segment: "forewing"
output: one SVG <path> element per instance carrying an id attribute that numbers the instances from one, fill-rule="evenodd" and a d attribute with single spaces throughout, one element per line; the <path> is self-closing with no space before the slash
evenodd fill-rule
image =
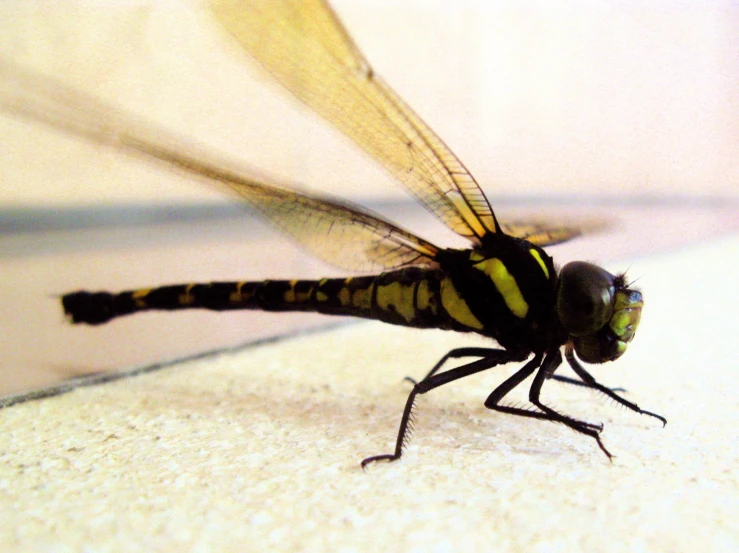
<path id="1" fill-rule="evenodd" d="M 207 183 L 224 185 L 239 194 L 253 208 L 320 258 L 338 267 L 353 271 L 387 270 L 409 265 L 432 266 L 437 247 L 379 217 L 346 204 L 314 197 L 285 188 L 274 187 L 262 179 L 253 177 L 231 162 L 221 160 L 149 124 L 98 101 L 94 98 L 48 78 L 32 73 L 0 59 L 0 109 L 41 122 L 92 142 L 112 147 L 118 150 L 146 156 L 205 179 Z"/>
<path id="2" fill-rule="evenodd" d="M 498 230 L 493 211 L 477 183 L 464 166 L 435 133 L 374 72 L 328 5 L 323 0 L 212 0 L 213 13 L 230 34 L 280 82 L 297 97 L 348 136 L 389 170 L 423 205 L 457 233 L 476 242 L 484 235 Z"/>

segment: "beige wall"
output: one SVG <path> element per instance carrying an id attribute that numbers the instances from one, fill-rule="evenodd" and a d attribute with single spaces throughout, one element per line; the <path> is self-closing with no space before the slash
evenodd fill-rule
<path id="1" fill-rule="evenodd" d="M 659 2 L 642 4 L 597 2 L 557 9 L 492 2 L 362 2 L 347 0 L 336 3 L 337 9 L 374 66 L 423 115 L 460 156 L 490 194 L 735 195 L 739 178 L 739 73 L 737 69 L 739 8 Z M 39 69 L 111 101 L 207 147 L 283 178 L 300 181 L 324 192 L 361 198 L 400 194 L 387 177 L 317 119 L 307 115 L 232 52 L 198 1 L 108 2 L 3 2 L 0 6 L 0 55 Z M 2 115 L 0 122 L 3 184 L 0 188 L 0 206 L 219 200 L 220 196 L 186 180 Z"/>

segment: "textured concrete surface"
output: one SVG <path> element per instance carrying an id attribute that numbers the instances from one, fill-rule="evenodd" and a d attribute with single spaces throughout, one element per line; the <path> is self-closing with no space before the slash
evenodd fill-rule
<path id="1" fill-rule="evenodd" d="M 0 548 L 4 551 L 242 551 L 246 550 L 415 551 L 735 551 L 739 543 L 738 447 L 736 428 L 736 361 L 731 354 L 738 309 L 734 284 L 739 241 L 733 237 L 707 246 L 633 263 L 630 270 L 644 290 L 646 303 L 641 329 L 626 356 L 592 371 L 603 383 L 627 387 L 629 399 L 668 418 L 667 426 L 620 409 L 587 391 L 552 382 L 545 387 L 546 400 L 564 411 L 606 424 L 602 439 L 616 456 L 610 464 L 591 440 L 560 426 L 488 412 L 481 402 L 513 367 L 489 371 L 420 398 L 416 434 L 402 462 L 376 465 L 363 472 L 358 463 L 362 457 L 390 450 L 407 391 L 403 375 L 420 376 L 448 348 L 480 341 L 441 331 L 411 331 L 377 323 L 362 323 L 183 363 L 150 373 L 0 410 Z M 525 401 L 523 389 L 511 401 Z"/>

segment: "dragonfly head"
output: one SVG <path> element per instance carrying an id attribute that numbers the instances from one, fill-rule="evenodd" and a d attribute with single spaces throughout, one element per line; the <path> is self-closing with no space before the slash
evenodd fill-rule
<path id="1" fill-rule="evenodd" d="M 624 275 L 615 276 L 595 265 L 585 262 L 572 262 L 565 265 L 561 270 L 558 277 L 556 308 L 560 322 L 567 333 L 578 357 L 588 363 L 601 363 L 614 360 L 622 355 L 633 338 L 640 319 L 643 302 L 642 293 L 627 288 Z"/>

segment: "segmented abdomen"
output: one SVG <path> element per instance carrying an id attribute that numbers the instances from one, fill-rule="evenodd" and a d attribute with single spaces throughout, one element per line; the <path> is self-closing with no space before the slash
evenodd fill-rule
<path id="1" fill-rule="evenodd" d="M 313 311 L 328 314 L 354 316 L 375 319 L 394 324 L 426 328 L 434 327 L 466 331 L 480 331 L 481 325 L 468 310 L 449 280 L 440 271 L 419 269 L 414 267 L 372 276 L 310 280 L 270 280 L 251 282 L 221 282 L 165 286 L 160 288 L 129 291 L 113 294 L 105 292 L 95 293 L 83 291 L 65 295 L 62 299 L 65 312 L 75 323 L 101 324 L 117 317 L 145 310 L 172 310 L 201 308 L 220 311 L 242 309 L 254 309 L 268 311 Z"/>

